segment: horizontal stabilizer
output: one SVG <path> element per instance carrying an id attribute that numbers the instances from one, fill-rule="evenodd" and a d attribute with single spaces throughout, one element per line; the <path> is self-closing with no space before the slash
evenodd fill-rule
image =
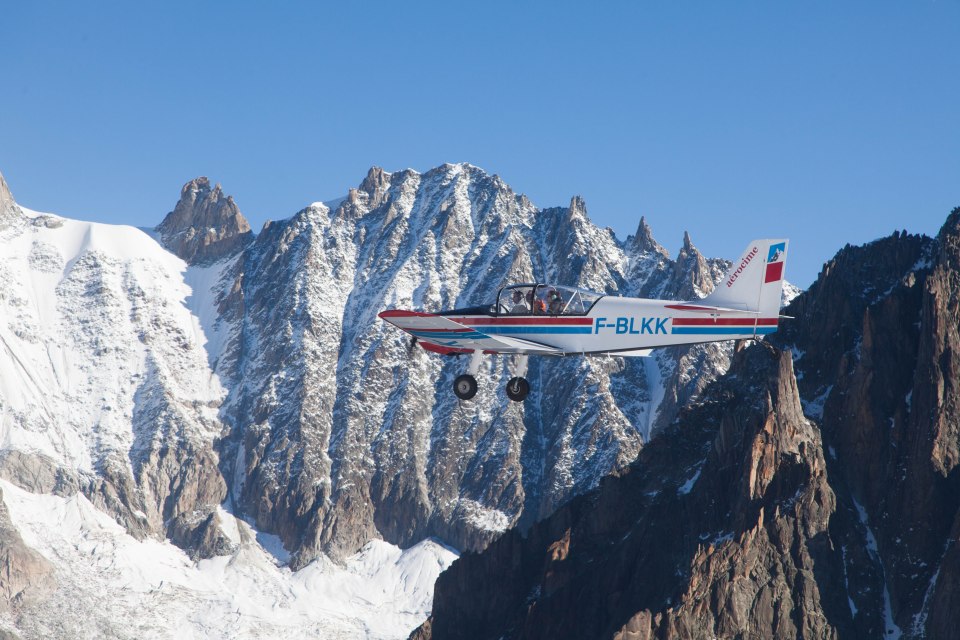
<path id="1" fill-rule="evenodd" d="M 744 304 L 744 308 L 736 308 L 713 306 L 700 305 L 691 303 L 680 303 L 676 304 L 666 304 L 663 308 L 687 312 L 708 314 L 713 313 L 736 313 L 755 316 L 760 314 L 758 311 L 746 309 Z"/>

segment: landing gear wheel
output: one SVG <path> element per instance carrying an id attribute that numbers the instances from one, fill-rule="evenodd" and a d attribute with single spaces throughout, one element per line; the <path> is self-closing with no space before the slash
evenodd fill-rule
<path id="1" fill-rule="evenodd" d="M 454 393 L 462 400 L 468 400 L 472 398 L 476 395 L 478 387 L 476 380 L 471 374 L 464 374 L 457 377 L 454 382 Z"/>
<path id="2" fill-rule="evenodd" d="M 506 391 L 509 398 L 514 401 L 521 402 L 527 397 L 530 391 L 530 386 L 528 381 L 522 377 L 514 377 L 509 380 L 506 387 Z"/>

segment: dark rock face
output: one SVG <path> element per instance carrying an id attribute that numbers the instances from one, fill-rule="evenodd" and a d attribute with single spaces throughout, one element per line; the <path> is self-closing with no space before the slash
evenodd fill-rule
<path id="1" fill-rule="evenodd" d="M 466 554 L 438 579 L 430 633 L 424 630 L 421 637 L 517 637 L 576 638 L 731 637 L 748 629 L 760 637 L 804 637 L 821 630 L 820 638 L 837 634 L 821 620 L 821 601 L 828 596 L 818 573 L 829 560 L 828 525 L 835 499 L 825 479 L 825 464 L 817 428 L 802 415 L 790 355 L 761 344 L 739 353 L 728 376 L 709 388 L 701 404 L 681 414 L 680 423 L 650 443 L 627 473 L 605 479 L 597 491 L 572 501 L 523 536 L 511 530 L 481 554 Z"/>
<path id="2" fill-rule="evenodd" d="M 792 331 L 779 337 L 802 352 L 797 368 L 805 374 L 800 387 L 812 413 L 822 412 L 823 438 L 836 454 L 833 473 L 841 500 L 848 506 L 849 515 L 867 524 L 875 540 L 871 563 L 884 580 L 885 598 L 889 599 L 884 630 L 892 630 L 894 625 L 911 636 L 950 637 L 958 620 L 954 550 L 960 513 L 960 478 L 954 470 L 957 446 L 960 368 L 957 360 L 960 287 L 957 246 L 960 235 L 960 210 L 953 211 L 935 240 L 900 233 L 862 248 L 845 248 L 824 270 L 815 290 L 797 300 L 796 308 L 800 316 Z M 860 593 L 853 592 L 850 597 L 857 603 Z"/>
<path id="3" fill-rule="evenodd" d="M 825 267 L 817 282 L 784 312 L 797 318 L 768 340 L 738 353 L 728 373 L 707 387 L 700 400 L 681 412 L 677 424 L 646 446 L 628 473 L 606 479 L 595 492 L 574 500 L 524 535 L 511 530 L 480 554 L 466 554 L 438 579 L 432 620 L 415 634 L 422 638 L 572 637 L 658 638 L 713 637 L 802 638 L 953 637 L 960 619 L 960 486 L 957 472 L 960 322 L 960 210 L 954 210 L 936 239 L 898 234 L 862 247 L 845 247 Z"/>
<path id="4" fill-rule="evenodd" d="M 231 196 L 225 196 L 219 184 L 211 189 L 208 177 L 199 177 L 185 184 L 175 209 L 166 216 L 157 229 L 161 234 L 164 246 L 190 264 L 205 264 L 232 255 L 252 241 L 253 235 L 249 225 Z"/>

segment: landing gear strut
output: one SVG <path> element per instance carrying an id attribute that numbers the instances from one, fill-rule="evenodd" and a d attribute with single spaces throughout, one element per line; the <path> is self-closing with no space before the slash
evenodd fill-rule
<path id="1" fill-rule="evenodd" d="M 470 363 L 468 368 L 468 372 L 457 377 L 454 382 L 454 392 L 456 396 L 462 400 L 468 400 L 472 398 L 476 395 L 478 387 L 475 375 L 478 372 L 482 356 L 482 350 L 474 350 L 471 355 Z"/>
<path id="2" fill-rule="evenodd" d="M 508 381 L 506 388 L 507 395 L 512 401 L 521 402 L 529 395 L 530 389 L 529 383 L 524 376 L 527 369 L 527 355 L 520 355 L 515 372 L 516 375 Z"/>

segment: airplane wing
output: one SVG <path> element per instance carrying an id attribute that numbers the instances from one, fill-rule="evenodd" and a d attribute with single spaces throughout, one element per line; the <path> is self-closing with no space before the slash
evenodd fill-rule
<path id="1" fill-rule="evenodd" d="M 389 310 L 380 313 L 379 317 L 417 338 L 426 349 L 442 353 L 451 353 L 478 350 L 500 353 L 522 353 L 547 355 L 551 354 L 560 355 L 562 351 L 550 345 L 501 335 L 494 337 L 472 327 L 455 322 L 444 316 L 421 312 L 398 310 Z"/>

